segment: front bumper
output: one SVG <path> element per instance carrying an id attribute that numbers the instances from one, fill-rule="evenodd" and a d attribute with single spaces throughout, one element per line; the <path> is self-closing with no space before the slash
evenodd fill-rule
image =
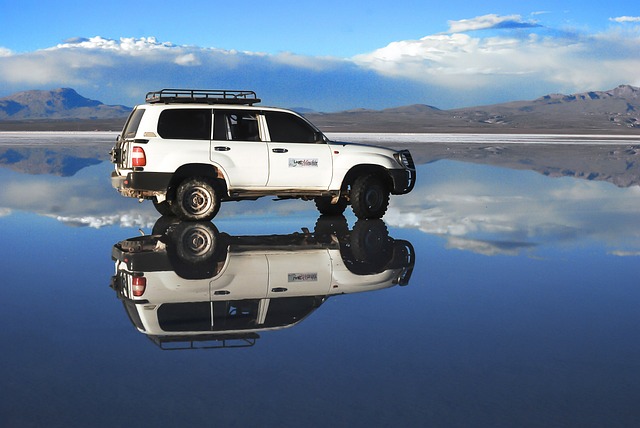
<path id="1" fill-rule="evenodd" d="M 415 169 L 403 169 L 399 170 L 390 170 L 389 172 L 393 184 L 393 188 L 391 189 L 391 193 L 395 195 L 407 194 L 412 190 L 415 185 L 416 177 L 416 173 Z"/>

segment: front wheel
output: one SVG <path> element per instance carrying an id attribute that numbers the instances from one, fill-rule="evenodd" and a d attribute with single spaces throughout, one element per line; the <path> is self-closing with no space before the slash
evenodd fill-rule
<path id="1" fill-rule="evenodd" d="M 220 207 L 220 196 L 215 184 L 211 179 L 204 177 L 193 177 L 185 180 L 177 187 L 175 200 L 172 205 L 174 212 L 180 219 L 190 221 L 209 221 L 216 215 Z"/>
<path id="2" fill-rule="evenodd" d="M 389 200 L 389 190 L 381 180 L 374 175 L 364 175 L 355 180 L 351 188 L 350 198 L 353 211 L 356 216 L 360 219 L 378 219 L 382 218 L 388 208 Z"/>

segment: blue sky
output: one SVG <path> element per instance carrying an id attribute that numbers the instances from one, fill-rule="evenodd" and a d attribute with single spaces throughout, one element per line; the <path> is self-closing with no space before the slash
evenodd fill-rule
<path id="1" fill-rule="evenodd" d="M 382 108 L 414 103 L 450 108 L 534 98 L 553 92 L 568 93 L 610 89 L 620 84 L 640 85 L 640 11 L 632 1 L 587 2 L 581 1 L 438 1 L 351 1 L 304 2 L 285 0 L 240 2 L 188 1 L 168 4 L 148 1 L 91 3 L 61 0 L 54 2 L 0 0 L 0 97 L 21 90 L 72 87 L 85 96 L 108 103 L 132 105 L 141 102 L 145 92 L 163 87 L 234 88 L 255 89 L 267 104 L 312 108 L 327 111 L 359 107 Z"/>

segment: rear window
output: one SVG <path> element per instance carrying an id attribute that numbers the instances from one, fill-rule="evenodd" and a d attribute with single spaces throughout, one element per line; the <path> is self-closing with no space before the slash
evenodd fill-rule
<path id="1" fill-rule="evenodd" d="M 128 138 L 134 138 L 137 132 L 140 123 L 146 109 L 138 108 L 131 113 L 126 123 L 123 133 L 123 138 L 127 139 Z"/>
<path id="2" fill-rule="evenodd" d="M 212 111 L 209 109 L 167 109 L 161 112 L 158 122 L 158 133 L 162 138 L 169 139 L 180 139 L 209 140 L 211 137 L 211 131 Z"/>

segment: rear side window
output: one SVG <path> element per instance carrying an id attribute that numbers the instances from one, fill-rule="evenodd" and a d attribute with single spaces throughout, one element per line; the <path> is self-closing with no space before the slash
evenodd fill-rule
<path id="1" fill-rule="evenodd" d="M 271 141 L 299 143 L 315 143 L 317 135 L 316 130 L 311 127 L 305 120 L 295 115 L 282 112 L 264 112 L 266 119 Z"/>
<path id="2" fill-rule="evenodd" d="M 158 133 L 162 138 L 169 139 L 182 139 L 209 140 L 211 137 L 211 131 L 212 111 L 209 109 L 167 109 L 161 112 L 158 122 Z"/>
<path id="3" fill-rule="evenodd" d="M 123 133 L 123 138 L 127 139 L 128 138 L 134 138 L 137 132 L 140 123 L 146 109 L 138 108 L 133 111 L 130 115 L 125 126 Z"/>

